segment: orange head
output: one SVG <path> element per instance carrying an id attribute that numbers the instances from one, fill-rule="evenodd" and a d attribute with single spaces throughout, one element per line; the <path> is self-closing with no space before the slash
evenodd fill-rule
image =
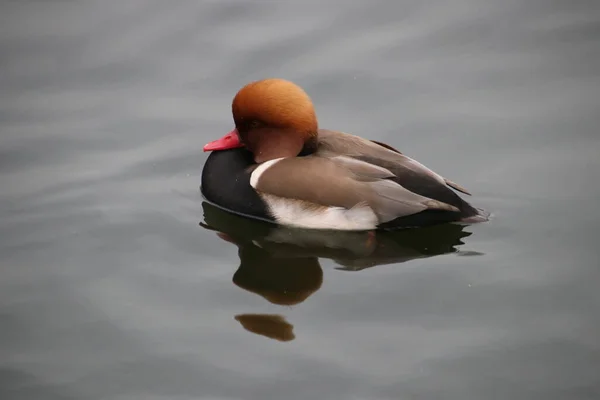
<path id="1" fill-rule="evenodd" d="M 254 154 L 254 159 L 258 163 L 281 157 L 293 157 L 303 152 L 307 153 L 316 149 L 318 124 L 313 105 L 310 98 L 303 89 L 291 82 L 281 79 L 266 79 L 247 84 L 236 95 L 232 104 L 233 117 L 235 124 L 235 129 L 220 139 L 205 145 L 204 151 L 222 150 L 245 146 L 250 151 Z"/>

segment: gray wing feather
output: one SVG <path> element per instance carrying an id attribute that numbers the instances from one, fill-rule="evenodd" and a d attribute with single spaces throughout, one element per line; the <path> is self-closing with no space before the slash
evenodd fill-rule
<path id="1" fill-rule="evenodd" d="M 324 157 L 335 163 L 335 164 L 344 168 L 354 174 L 357 179 L 369 181 L 370 180 L 393 178 L 395 175 L 387 169 L 383 167 L 368 163 L 364 161 L 345 156 L 341 156 L 337 155 L 332 157 L 327 157 L 327 154 L 320 154 L 320 156 Z"/>
<path id="2" fill-rule="evenodd" d="M 320 146 L 325 154 L 330 152 L 344 155 L 350 158 L 361 157 L 365 157 L 368 159 L 379 160 L 380 166 L 395 169 L 403 169 L 415 174 L 434 179 L 443 186 L 447 186 L 464 194 L 471 195 L 469 191 L 460 185 L 443 177 L 415 160 L 386 145 L 386 146 L 373 141 L 367 140 L 358 136 L 340 132 L 327 130 L 319 130 L 319 140 Z"/>
<path id="3" fill-rule="evenodd" d="M 429 209 L 436 209 L 450 211 L 459 211 L 457 208 L 448 204 L 419 195 L 408 190 L 393 181 L 387 180 L 380 180 L 368 183 L 375 195 L 370 203 L 373 210 L 378 216 L 382 222 L 387 222 L 397 218 L 417 213 Z"/>

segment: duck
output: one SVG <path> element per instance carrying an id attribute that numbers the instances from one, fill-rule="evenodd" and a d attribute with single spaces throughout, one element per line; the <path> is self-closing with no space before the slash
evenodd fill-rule
<path id="1" fill-rule="evenodd" d="M 203 146 L 203 151 L 211 153 L 204 164 L 201 181 L 201 193 L 205 200 L 215 206 L 232 213 L 277 224 L 296 228 L 347 231 L 366 231 L 389 230 L 449 223 L 468 224 L 487 221 L 490 214 L 471 205 L 458 194 L 471 195 L 464 187 L 442 176 L 388 144 L 339 131 L 320 128 L 312 100 L 302 88 L 289 80 L 278 78 L 268 78 L 248 83 L 239 90 L 232 101 L 232 111 L 235 128 L 224 136 Z"/>

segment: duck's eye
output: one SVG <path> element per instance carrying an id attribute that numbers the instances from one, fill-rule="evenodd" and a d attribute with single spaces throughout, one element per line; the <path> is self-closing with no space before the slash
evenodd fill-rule
<path id="1" fill-rule="evenodd" d="M 258 128 L 260 126 L 260 122 L 257 120 L 252 120 L 251 122 L 250 120 L 249 126 L 251 129 Z"/>

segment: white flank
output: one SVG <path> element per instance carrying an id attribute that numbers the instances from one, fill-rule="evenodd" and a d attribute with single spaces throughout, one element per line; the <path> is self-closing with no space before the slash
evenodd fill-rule
<path id="1" fill-rule="evenodd" d="M 250 185 L 254 188 L 256 189 L 256 187 L 261 175 L 270 167 L 274 164 L 283 159 L 284 158 L 278 158 L 276 159 L 270 160 L 263 163 L 258 166 L 252 173 L 250 179 Z"/>
<path id="2" fill-rule="evenodd" d="M 376 215 L 370 207 L 362 204 L 349 209 L 338 207 L 319 208 L 313 209 L 307 207 L 299 201 L 261 193 L 261 196 L 266 203 L 277 222 L 282 225 L 313 229 L 352 230 L 367 230 L 374 229 L 378 223 L 378 219 Z"/>

